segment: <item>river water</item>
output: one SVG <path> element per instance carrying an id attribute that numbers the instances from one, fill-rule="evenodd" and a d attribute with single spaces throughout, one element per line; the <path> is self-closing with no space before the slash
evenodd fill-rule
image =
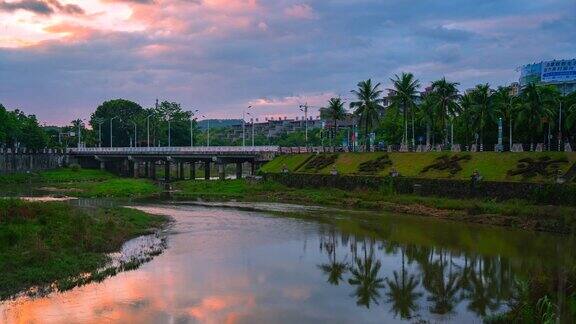
<path id="1" fill-rule="evenodd" d="M 481 322 L 482 316 L 505 310 L 516 290 L 516 282 L 543 274 L 553 277 L 574 264 L 570 238 L 434 220 L 422 217 L 377 213 L 356 213 L 317 209 L 306 210 L 296 206 L 267 204 L 255 204 L 236 209 L 227 205 L 207 206 L 180 204 L 135 206 L 146 212 L 172 216 L 176 222 L 168 229 L 168 249 L 136 270 L 121 273 L 98 283 L 93 283 L 62 293 L 54 293 L 42 298 L 23 297 L 0 303 L 0 322 L 13 323 L 316 323 L 385 323 L 426 321 L 435 322 L 472 323 Z M 291 216 L 278 215 L 279 210 L 294 212 Z"/>

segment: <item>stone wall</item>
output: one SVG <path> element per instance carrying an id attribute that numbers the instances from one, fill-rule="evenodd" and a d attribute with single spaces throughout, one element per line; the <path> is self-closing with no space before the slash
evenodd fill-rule
<path id="1" fill-rule="evenodd" d="M 68 157 L 64 150 L 48 149 L 35 150 L 19 149 L 0 149 L 0 174 L 4 174 L 43 170 L 59 168 L 68 164 Z"/>

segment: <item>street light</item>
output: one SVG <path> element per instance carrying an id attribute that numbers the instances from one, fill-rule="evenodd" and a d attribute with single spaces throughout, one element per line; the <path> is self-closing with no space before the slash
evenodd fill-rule
<path id="1" fill-rule="evenodd" d="M 102 124 L 104 123 L 104 119 L 102 118 L 98 118 L 94 121 L 99 125 L 99 147 L 103 146 L 102 145 Z"/>
<path id="2" fill-rule="evenodd" d="M 206 119 L 207 123 L 207 147 L 211 146 L 210 145 L 210 120 L 205 118 L 208 118 L 204 115 L 202 115 L 202 118 Z"/>
<path id="3" fill-rule="evenodd" d="M 561 151 L 562 131 L 562 103 L 561 99 L 557 98 L 556 99 L 559 104 L 559 121 L 558 140 L 558 151 Z"/>
<path id="4" fill-rule="evenodd" d="M 136 122 L 132 121 L 131 122 L 134 126 L 134 147 L 137 147 L 137 126 Z"/>
<path id="5" fill-rule="evenodd" d="M 242 146 L 245 146 L 245 113 L 246 115 L 245 110 L 243 110 L 242 121 Z M 246 108 L 248 109 L 252 108 L 252 106 L 251 105 Z"/>
<path id="6" fill-rule="evenodd" d="M 255 144 L 254 137 L 254 116 L 248 112 L 247 115 L 251 117 L 252 135 L 251 133 L 252 141 L 251 139 L 252 145 L 253 148 Z"/>
<path id="7" fill-rule="evenodd" d="M 193 132 L 194 128 L 193 127 L 193 122 L 197 119 L 192 117 L 194 116 L 194 115 L 200 111 L 196 109 L 196 110 L 188 112 L 190 113 L 190 146 L 193 147 L 194 145 L 194 141 Z"/>
<path id="8" fill-rule="evenodd" d="M 116 116 L 110 119 L 110 146 L 112 149 L 113 145 L 113 134 L 112 127 L 114 118 L 115 119 L 120 117 Z"/>
<path id="9" fill-rule="evenodd" d="M 153 114 L 151 114 L 146 117 L 147 125 L 147 146 L 150 147 L 150 140 L 149 123 L 149 118 L 155 115 Z"/>
<path id="10" fill-rule="evenodd" d="M 171 116 L 168 116 L 168 121 L 167 119 L 168 125 L 168 147 L 171 147 L 171 120 Z"/>
<path id="11" fill-rule="evenodd" d="M 305 116 L 305 138 L 306 146 L 308 146 L 308 109 L 309 107 L 307 103 L 303 105 L 301 105 L 299 106 L 300 110 L 304 112 Z"/>

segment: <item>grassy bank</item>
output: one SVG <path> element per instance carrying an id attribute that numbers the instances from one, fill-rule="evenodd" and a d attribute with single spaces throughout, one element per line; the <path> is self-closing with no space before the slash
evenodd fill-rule
<path id="1" fill-rule="evenodd" d="M 252 183 L 241 180 L 228 180 L 226 181 L 180 181 L 173 184 L 176 189 L 175 197 L 181 199 L 193 199 L 200 198 L 208 200 L 225 200 L 281 202 L 374 210 L 384 210 L 422 215 L 444 219 L 502 226 L 507 226 L 531 230 L 565 233 L 571 233 L 576 231 L 576 207 L 564 207 L 536 205 L 520 200 L 501 202 L 476 199 L 455 199 L 409 195 L 398 195 L 380 191 L 362 190 L 346 191 L 333 188 L 305 188 L 299 189 L 287 187 L 274 182 L 266 181 Z"/>
<path id="2" fill-rule="evenodd" d="M 337 153 L 335 161 L 317 169 L 307 167 L 309 163 L 313 162 L 315 155 L 309 154 L 280 155 L 262 167 L 262 172 L 273 173 L 282 172 L 283 168 L 287 168 L 291 172 L 299 172 L 329 174 L 335 166 L 340 174 L 372 174 L 378 176 L 388 175 L 393 168 L 403 176 L 410 177 L 435 178 L 445 178 L 469 180 L 474 170 L 478 170 L 485 180 L 494 181 L 524 181 L 543 182 L 554 181 L 554 177 L 537 174 L 528 176 L 524 174 L 509 175 L 509 171 L 517 170 L 520 161 L 527 158 L 535 160 L 546 158 L 553 160 L 562 160 L 556 165 L 565 175 L 576 162 L 576 153 L 554 152 L 541 152 L 503 153 L 488 152 L 468 153 L 435 152 L 421 153 L 397 153 L 376 152 L 372 153 Z M 361 164 L 387 157 L 389 162 L 370 172 L 361 172 Z M 467 157 L 452 164 L 441 164 L 436 168 L 425 169 L 437 163 L 441 157 L 453 158 L 458 157 Z M 553 166 L 551 165 L 545 168 L 549 172 L 553 172 Z"/>
<path id="3" fill-rule="evenodd" d="M 16 200 L 0 200 L 0 274 L 0 298 L 4 298 L 32 286 L 48 284 L 84 273 L 90 273 L 106 264 L 108 260 L 106 253 L 117 251 L 126 240 L 146 233 L 166 222 L 166 218 L 146 214 L 140 211 L 124 208 L 98 209 L 80 209 L 65 203 L 27 202 Z"/>
<path id="4" fill-rule="evenodd" d="M 16 174 L 0 176 L 0 191 L 8 192 L 14 188 L 31 186 L 35 189 L 48 192 L 57 193 L 78 197 L 96 197 L 100 198 L 104 197 L 123 198 L 129 197 L 136 198 L 148 197 L 156 195 L 160 193 L 160 189 L 151 180 L 147 179 L 121 178 L 111 173 L 105 171 L 90 169 L 79 169 L 63 168 L 60 169 L 27 174 Z"/>

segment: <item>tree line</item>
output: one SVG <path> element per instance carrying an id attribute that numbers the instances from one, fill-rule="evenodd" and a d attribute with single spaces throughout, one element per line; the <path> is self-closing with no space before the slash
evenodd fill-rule
<path id="1" fill-rule="evenodd" d="M 478 85 L 461 93 L 458 89 L 459 84 L 443 78 L 432 82 L 423 90 L 420 81 L 411 73 L 402 73 L 390 79 L 392 86 L 385 97 L 381 83 L 375 83 L 370 79 L 357 83 L 357 89 L 351 91 L 353 98 L 348 105 L 358 127 L 358 131 L 365 146 L 369 145 L 370 134 L 374 132 L 377 141 L 388 144 L 399 144 L 410 145 L 427 144 L 432 145 L 458 143 L 463 145 L 480 144 L 496 144 L 498 140 L 498 125 L 502 123 L 503 144 L 522 143 L 530 144 L 541 143 L 553 145 L 561 132 L 563 141 L 574 141 L 576 134 L 576 92 L 564 97 L 554 85 L 545 85 L 529 84 L 516 95 L 510 86 L 500 86 L 494 89 L 487 83 Z M 339 123 L 350 117 L 345 102 L 340 98 L 331 98 L 325 108 L 321 109 L 321 115 L 331 123 L 333 137 L 342 137 Z M 562 106 L 562 116 L 558 115 Z"/>

